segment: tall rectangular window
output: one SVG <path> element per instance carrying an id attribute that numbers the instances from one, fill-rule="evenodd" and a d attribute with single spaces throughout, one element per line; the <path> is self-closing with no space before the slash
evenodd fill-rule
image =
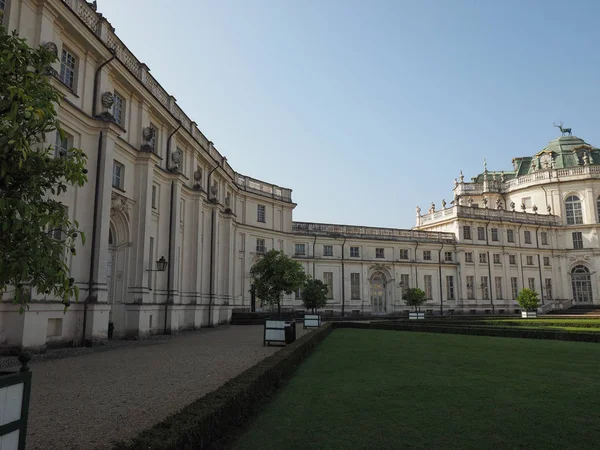
<path id="1" fill-rule="evenodd" d="M 498 228 L 491 228 L 491 240 L 495 242 L 499 241 L 499 237 Z"/>
<path id="2" fill-rule="evenodd" d="M 114 160 L 113 165 L 113 169 L 112 186 L 121 189 L 123 189 L 124 183 L 124 169 L 125 171 L 124 165 Z"/>
<path id="3" fill-rule="evenodd" d="M 265 239 L 261 238 L 257 238 L 256 243 L 256 253 L 257 253 L 261 254 L 266 252 L 265 241 Z"/>
<path id="4" fill-rule="evenodd" d="M 305 244 L 295 244 L 295 255 L 302 256 L 306 254 L 305 247 L 306 249 Z"/>
<path id="5" fill-rule="evenodd" d="M 333 246 L 331 245 L 324 245 L 323 248 L 323 256 L 333 256 Z"/>
<path id="6" fill-rule="evenodd" d="M 261 204 L 257 205 L 257 222 L 265 223 L 266 221 L 266 210 L 265 205 L 259 205 Z"/>
<path id="7" fill-rule="evenodd" d="M 524 241 L 526 244 L 530 244 L 532 243 L 531 236 L 531 231 L 524 231 Z"/>
<path id="8" fill-rule="evenodd" d="M 481 279 L 481 287 L 480 285 L 482 292 L 482 299 L 486 299 L 485 300 L 489 299 L 489 290 L 488 277 L 486 276 L 482 276 Z"/>
<path id="9" fill-rule="evenodd" d="M 155 262 L 153 261 L 155 260 L 154 255 L 154 238 L 150 236 L 149 247 L 149 257 L 150 267 L 151 271 L 148 272 L 148 289 L 152 290 L 153 284 L 153 271 Z"/>
<path id="10" fill-rule="evenodd" d="M 529 277 L 528 280 L 528 285 L 529 289 L 535 291 L 535 278 L 531 277 Z"/>
<path id="11" fill-rule="evenodd" d="M 513 255 L 509 255 L 509 264 L 512 265 L 517 265 L 516 256 L 517 255 L 511 254 Z"/>
<path id="12" fill-rule="evenodd" d="M 158 127 L 151 123 L 150 122 L 149 128 L 151 129 L 152 137 L 148 142 L 148 144 L 153 150 L 155 154 L 160 154 L 157 145 L 160 142 L 158 134 Z"/>
<path id="13" fill-rule="evenodd" d="M 514 300 L 517 298 L 518 294 L 518 278 L 516 277 L 511 277 L 511 291 L 512 299 Z"/>
<path id="14" fill-rule="evenodd" d="M 115 122 L 121 126 L 124 126 L 125 122 L 125 113 L 126 101 L 121 95 L 116 92 L 114 92 L 113 112 L 113 116 L 115 120 Z"/>
<path id="15" fill-rule="evenodd" d="M 495 288 L 496 298 L 499 299 L 503 299 L 502 284 L 502 277 L 495 277 Z"/>
<path id="16" fill-rule="evenodd" d="M 358 300 L 361 298 L 360 293 L 360 273 L 351 273 L 351 300 Z"/>
<path id="17" fill-rule="evenodd" d="M 76 56 L 67 49 L 63 47 L 62 52 L 60 73 L 59 77 L 62 82 L 73 91 L 75 87 L 77 59 Z"/>
<path id="18" fill-rule="evenodd" d="M 182 198 L 180 201 L 180 223 L 182 223 L 184 222 L 185 214 L 185 202 Z"/>
<path id="19" fill-rule="evenodd" d="M 431 261 L 432 259 L 431 255 L 431 251 L 429 250 L 424 250 L 423 253 L 423 260 L 427 261 Z"/>
<path id="20" fill-rule="evenodd" d="M 333 298 L 333 272 L 324 272 L 323 275 L 323 281 L 327 288 L 328 289 L 327 296 L 328 300 Z"/>
<path id="21" fill-rule="evenodd" d="M 408 253 L 408 249 L 399 249 L 399 259 L 401 259 L 405 260 L 409 259 Z"/>
<path id="22" fill-rule="evenodd" d="M 464 226 L 463 229 L 463 239 L 467 240 L 471 240 L 471 227 L 469 226 Z"/>
<path id="23" fill-rule="evenodd" d="M 384 258 L 384 248 L 376 248 L 376 258 Z"/>
<path id="24" fill-rule="evenodd" d="M 472 263 L 473 261 L 473 253 L 471 252 L 465 252 L 465 262 L 468 263 Z"/>
<path id="25" fill-rule="evenodd" d="M 534 264 L 533 260 L 533 256 L 528 255 L 527 257 L 526 255 L 526 264 L 528 265 L 532 265 Z"/>
<path id="26" fill-rule="evenodd" d="M 151 199 L 151 203 L 152 209 L 157 209 L 157 193 L 158 187 L 155 185 L 153 185 L 152 188 Z"/>
<path id="27" fill-rule="evenodd" d="M 479 253 L 479 262 L 483 264 L 487 263 L 487 253 Z"/>
<path id="28" fill-rule="evenodd" d="M 401 274 L 401 276 L 400 280 L 402 289 L 408 289 L 409 287 L 409 274 Z"/>
<path id="29" fill-rule="evenodd" d="M 449 300 L 453 300 L 455 299 L 454 288 L 454 281 L 453 276 L 446 276 L 446 289 L 447 299 Z"/>
<path id="30" fill-rule="evenodd" d="M 543 259 L 544 266 L 548 266 L 552 265 L 550 263 L 550 257 L 546 256 L 544 256 Z"/>
<path id="31" fill-rule="evenodd" d="M 486 240 L 486 238 L 485 227 L 477 227 L 478 240 Z"/>
<path id="32" fill-rule="evenodd" d="M 475 299 L 474 281 L 474 277 L 472 276 L 467 276 L 466 278 L 467 292 L 467 298 L 470 299 Z"/>
<path id="33" fill-rule="evenodd" d="M 450 252 L 446 251 L 444 255 L 444 260 L 447 262 L 452 262 L 453 260 L 453 254 L 450 250 Z"/>
<path id="34" fill-rule="evenodd" d="M 493 254 L 493 263 L 496 264 L 501 264 L 501 255 L 499 254 Z"/>
<path id="35" fill-rule="evenodd" d="M 62 138 L 60 134 L 57 129 L 56 136 L 54 158 L 63 157 L 67 157 L 68 151 L 71 146 L 72 138 L 67 134 L 63 132 Z"/>
<path id="36" fill-rule="evenodd" d="M 542 232 L 540 233 L 541 239 L 541 244 L 544 245 L 548 245 L 548 237 L 547 232 Z"/>
<path id="37" fill-rule="evenodd" d="M 424 289 L 426 296 L 427 300 L 432 298 L 432 276 L 430 275 L 424 275 Z"/>
<path id="38" fill-rule="evenodd" d="M 360 257 L 360 254 L 359 247 L 355 246 L 356 247 L 350 247 L 350 257 Z"/>
<path id="39" fill-rule="evenodd" d="M 573 244 L 573 248 L 576 249 L 582 249 L 583 245 L 582 232 L 573 232 L 572 234 Z"/>
<path id="40" fill-rule="evenodd" d="M 546 298 L 550 300 L 553 298 L 552 287 L 552 279 L 550 278 L 546 278 L 545 280 Z"/>
<path id="41" fill-rule="evenodd" d="M 298 288 L 295 292 L 295 299 L 297 299 L 297 300 L 302 298 L 302 292 L 301 288 Z"/>
<path id="42" fill-rule="evenodd" d="M 509 243 L 513 243 L 515 242 L 514 235 L 514 230 L 510 229 L 508 229 L 507 232 L 507 240 Z"/>

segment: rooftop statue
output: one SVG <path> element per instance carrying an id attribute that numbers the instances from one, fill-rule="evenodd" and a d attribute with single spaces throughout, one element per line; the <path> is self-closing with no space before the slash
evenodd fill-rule
<path id="1" fill-rule="evenodd" d="M 553 124 L 555 125 L 553 126 L 559 128 L 563 136 L 567 135 L 572 136 L 571 128 L 563 128 L 563 124 L 561 121 L 560 125 Z"/>

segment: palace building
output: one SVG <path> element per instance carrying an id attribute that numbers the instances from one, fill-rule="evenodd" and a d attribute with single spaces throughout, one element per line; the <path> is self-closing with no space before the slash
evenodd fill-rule
<path id="1" fill-rule="evenodd" d="M 408 310 L 401 297 L 407 287 L 421 287 L 430 299 L 424 308 L 431 314 L 514 313 L 516 293 L 525 286 L 536 290 L 543 300 L 542 312 L 583 304 L 600 304 L 600 288 L 596 271 L 600 264 L 600 150 L 567 132 L 530 157 L 514 158 L 511 171 L 485 171 L 470 180 L 455 179 L 453 201 L 438 208 L 432 203 L 426 214 L 418 208 L 414 229 L 396 229 L 293 221 L 292 190 L 238 173 L 151 74 L 150 69 L 131 52 L 93 2 L 81 0 L 0 0 L 4 24 L 10 30 L 15 30 L 33 46 L 44 45 L 58 54 L 53 83 L 64 98 L 57 111 L 66 138 L 52 138 L 57 159 L 72 147 L 82 148 L 88 156 L 88 184 L 72 189 L 60 197 L 71 219 L 77 219 L 88 240 L 67 260 L 82 295 L 65 313 L 59 301 L 32 290 L 30 309 L 21 315 L 8 298 L 0 306 L 0 342 L 6 346 L 40 348 L 50 344 L 143 336 L 228 323 L 233 309 L 252 309 L 250 267 L 266 250 L 279 249 L 300 261 L 310 275 L 328 284 L 330 299 L 326 308 L 334 313 L 401 315 Z M 286 297 L 283 307 L 301 309 L 300 293 Z"/>

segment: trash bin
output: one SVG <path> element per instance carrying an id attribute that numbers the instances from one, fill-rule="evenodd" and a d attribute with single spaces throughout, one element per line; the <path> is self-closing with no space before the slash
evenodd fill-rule
<path id="1" fill-rule="evenodd" d="M 294 321 L 288 322 L 286 320 L 285 325 L 285 340 L 286 344 L 290 344 L 296 340 L 296 328 L 295 323 Z"/>

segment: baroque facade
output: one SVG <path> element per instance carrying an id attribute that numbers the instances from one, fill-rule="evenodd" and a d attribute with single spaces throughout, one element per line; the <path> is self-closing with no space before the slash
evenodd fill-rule
<path id="1" fill-rule="evenodd" d="M 542 295 L 544 311 L 572 304 L 597 304 L 600 293 L 596 269 L 599 263 L 600 151 L 572 135 L 560 137 L 532 157 L 514 159 L 512 172 L 485 171 L 470 181 L 455 180 L 454 201 L 438 210 L 433 203 L 425 215 L 418 208 L 416 227 L 410 230 L 299 222 L 292 222 L 293 203 L 290 190 L 237 173 L 225 158 L 120 39 L 106 18 L 96 11 L 95 3 L 82 0 L 0 0 L 5 25 L 27 39 L 30 45 L 44 45 L 57 52 L 56 76 L 51 80 L 64 97 L 57 112 L 66 137 L 53 139 L 56 158 L 76 146 L 88 154 L 88 183 L 61 196 L 70 218 L 77 219 L 88 240 L 68 261 L 82 295 L 64 314 L 61 303 L 33 290 L 30 310 L 20 315 L 9 301 L 0 305 L 0 343 L 7 346 L 42 347 L 50 343 L 140 336 L 227 323 L 234 308 L 252 309 L 250 267 L 266 250 L 279 249 L 299 260 L 309 274 L 329 285 L 328 310 L 350 314 L 402 314 L 408 310 L 401 297 L 407 287 L 421 287 L 431 299 L 424 308 L 431 313 L 512 312 L 517 308 L 514 298 L 520 288 L 531 287 Z M 299 294 L 285 297 L 284 308 L 302 308 Z"/>

